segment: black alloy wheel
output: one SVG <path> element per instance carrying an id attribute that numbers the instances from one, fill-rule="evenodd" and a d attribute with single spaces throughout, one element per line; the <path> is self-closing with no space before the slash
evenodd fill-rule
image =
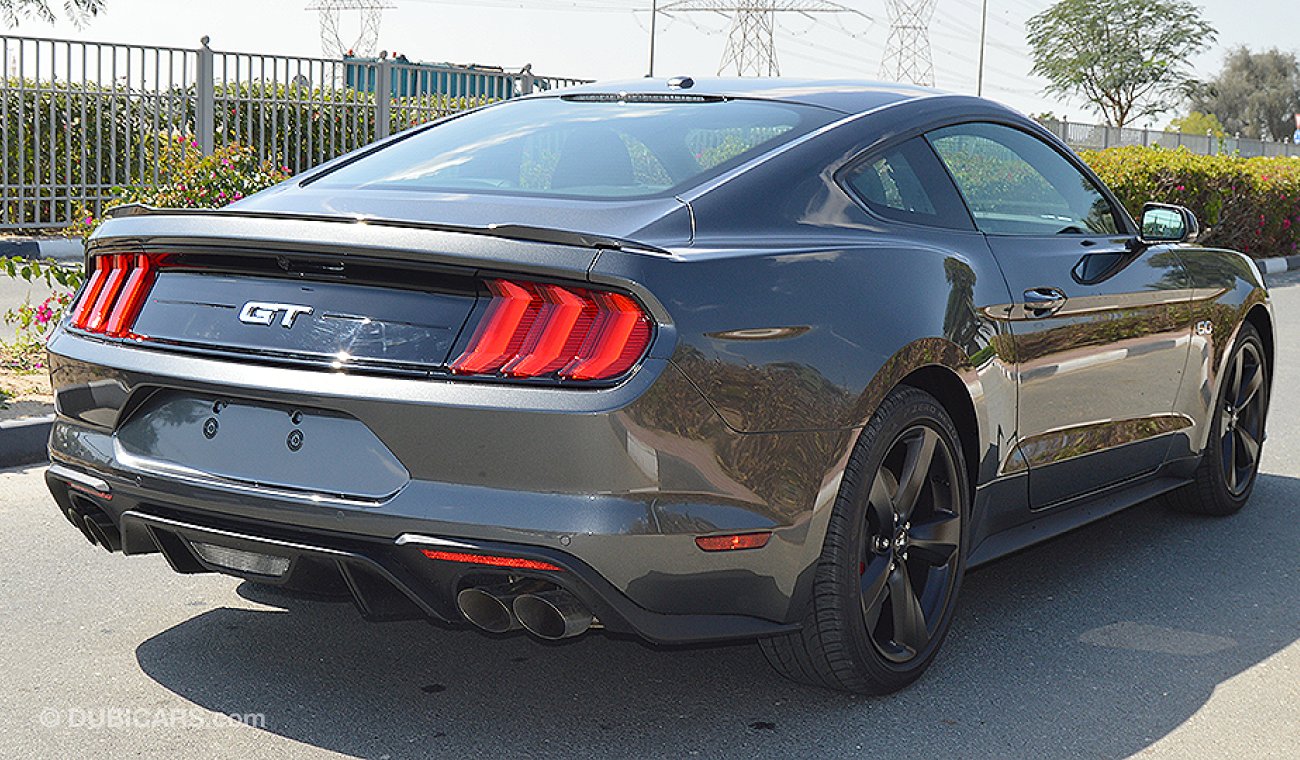
<path id="1" fill-rule="evenodd" d="M 1227 515 L 1235 513 L 1245 505 L 1256 483 L 1262 452 L 1271 386 L 1270 369 L 1263 343 L 1256 328 L 1248 322 L 1242 324 L 1221 376 L 1215 406 L 1209 420 L 1208 440 L 1191 483 L 1164 496 L 1167 505 L 1180 511 L 1210 515 Z"/>
<path id="2" fill-rule="evenodd" d="M 866 529 L 868 540 L 863 542 L 863 555 L 859 564 L 862 612 L 864 624 L 877 651 L 890 662 L 903 663 L 915 658 L 930 641 L 955 580 L 956 558 L 962 532 L 958 484 L 953 456 L 941 442 L 939 432 L 923 423 L 900 434 L 877 470 L 869 492 Z"/>
<path id="3" fill-rule="evenodd" d="M 775 670 L 794 681 L 870 695 L 897 691 L 917 679 L 934 659 L 951 624 L 965 560 L 965 541 L 971 490 L 959 434 L 946 408 L 928 392 L 902 385 L 889 393 L 861 433 L 845 470 L 838 499 L 830 515 L 821 558 L 816 567 L 811 604 L 800 630 L 759 641 L 766 657 Z"/>
<path id="4" fill-rule="evenodd" d="M 1242 344 L 1231 360 L 1224 383 L 1224 394 L 1219 413 L 1219 444 L 1221 448 L 1221 464 L 1224 480 L 1231 495 L 1239 496 L 1246 492 L 1253 483 L 1258 467 L 1264 433 L 1265 402 L 1266 392 L 1264 385 L 1266 367 L 1257 343 L 1247 342 Z"/>

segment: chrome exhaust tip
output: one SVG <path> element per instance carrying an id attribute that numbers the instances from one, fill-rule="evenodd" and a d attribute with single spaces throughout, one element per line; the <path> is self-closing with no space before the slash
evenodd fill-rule
<path id="1" fill-rule="evenodd" d="M 86 515 L 82 518 L 83 532 L 96 544 L 110 552 L 116 552 L 121 550 L 121 536 L 118 528 L 105 513 L 99 511 Z"/>
<path id="2" fill-rule="evenodd" d="M 538 590 L 538 584 L 526 582 L 492 587 L 468 587 L 459 592 L 456 599 L 458 609 L 469 622 L 482 629 L 494 633 L 504 633 L 521 628 L 521 624 L 514 612 L 513 603 L 520 594 Z"/>
<path id="3" fill-rule="evenodd" d="M 559 589 L 537 593 L 527 593 L 517 596 L 513 603 L 514 616 L 526 630 L 542 639 L 557 640 L 577 636 L 588 630 L 594 621 L 592 614 L 577 598 L 565 591 Z"/>

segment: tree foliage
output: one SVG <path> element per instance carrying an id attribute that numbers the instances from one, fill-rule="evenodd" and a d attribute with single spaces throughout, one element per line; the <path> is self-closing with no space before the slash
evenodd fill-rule
<path id="1" fill-rule="evenodd" d="M 52 23 L 57 19 L 50 7 L 50 0 L 0 0 L 0 17 L 11 27 L 17 26 L 20 19 L 33 18 Z M 63 5 L 64 14 L 77 25 L 81 25 L 103 10 L 105 0 L 64 0 Z"/>
<path id="2" fill-rule="evenodd" d="M 1183 89 L 1190 80 L 1187 59 L 1213 42 L 1217 32 L 1201 18 L 1199 8 L 1186 0 L 1062 0 L 1029 20 L 1026 25 L 1033 63 L 1032 73 L 1047 78 L 1046 92 L 1085 99 L 1113 126 L 1122 127 L 1138 119 L 1167 111 L 1180 100 Z"/>
<path id="3" fill-rule="evenodd" d="M 1300 111 L 1300 64 L 1295 53 L 1281 51 L 1277 48 L 1255 53 L 1242 46 L 1229 51 L 1218 77 L 1195 86 L 1192 100 L 1194 108 L 1217 115 L 1228 132 L 1256 139 L 1289 140 L 1295 128 L 1294 115 Z"/>
<path id="4" fill-rule="evenodd" d="M 1167 129 L 1172 132 L 1179 132 L 1191 135 L 1210 135 L 1220 139 L 1226 136 L 1225 128 L 1215 113 L 1192 110 L 1187 115 L 1172 119 Z"/>

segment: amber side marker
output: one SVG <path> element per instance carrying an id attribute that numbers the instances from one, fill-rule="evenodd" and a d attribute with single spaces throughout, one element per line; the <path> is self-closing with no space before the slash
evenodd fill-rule
<path id="1" fill-rule="evenodd" d="M 457 562 L 469 564 L 477 564 L 498 567 L 544 571 L 563 571 L 563 568 L 548 562 L 516 557 L 477 554 L 426 549 L 420 551 L 428 558 L 433 560 Z"/>
<path id="2" fill-rule="evenodd" d="M 760 548 L 766 545 L 771 536 L 771 532 L 760 532 L 756 533 L 750 533 L 714 536 L 700 536 L 695 539 L 697 546 L 704 551 L 712 552 Z"/>

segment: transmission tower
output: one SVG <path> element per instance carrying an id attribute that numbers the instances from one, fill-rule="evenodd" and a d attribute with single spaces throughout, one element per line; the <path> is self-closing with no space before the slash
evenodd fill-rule
<path id="1" fill-rule="evenodd" d="M 718 70 L 719 75 L 733 73 L 738 76 L 779 76 L 780 72 L 776 49 L 775 34 L 779 14 L 798 14 L 811 18 L 825 14 L 852 14 L 870 19 L 864 13 L 840 4 L 823 0 L 673 0 L 658 7 L 658 13 L 670 16 L 677 13 L 710 12 L 730 17 L 731 21 L 727 41 Z"/>
<path id="2" fill-rule="evenodd" d="M 395 7 L 384 0 L 314 0 L 305 9 L 318 11 L 319 17 L 322 52 L 326 58 L 340 58 L 349 51 L 360 57 L 372 57 L 376 54 L 383 11 Z M 360 18 L 360 34 L 351 42 L 346 42 L 340 30 L 340 19 L 344 11 L 358 11 Z"/>
<path id="3" fill-rule="evenodd" d="M 934 86 L 934 73 L 929 31 L 937 0 L 886 0 L 890 29 L 880 70 L 880 78 L 887 81 L 906 82 L 924 86 Z"/>

